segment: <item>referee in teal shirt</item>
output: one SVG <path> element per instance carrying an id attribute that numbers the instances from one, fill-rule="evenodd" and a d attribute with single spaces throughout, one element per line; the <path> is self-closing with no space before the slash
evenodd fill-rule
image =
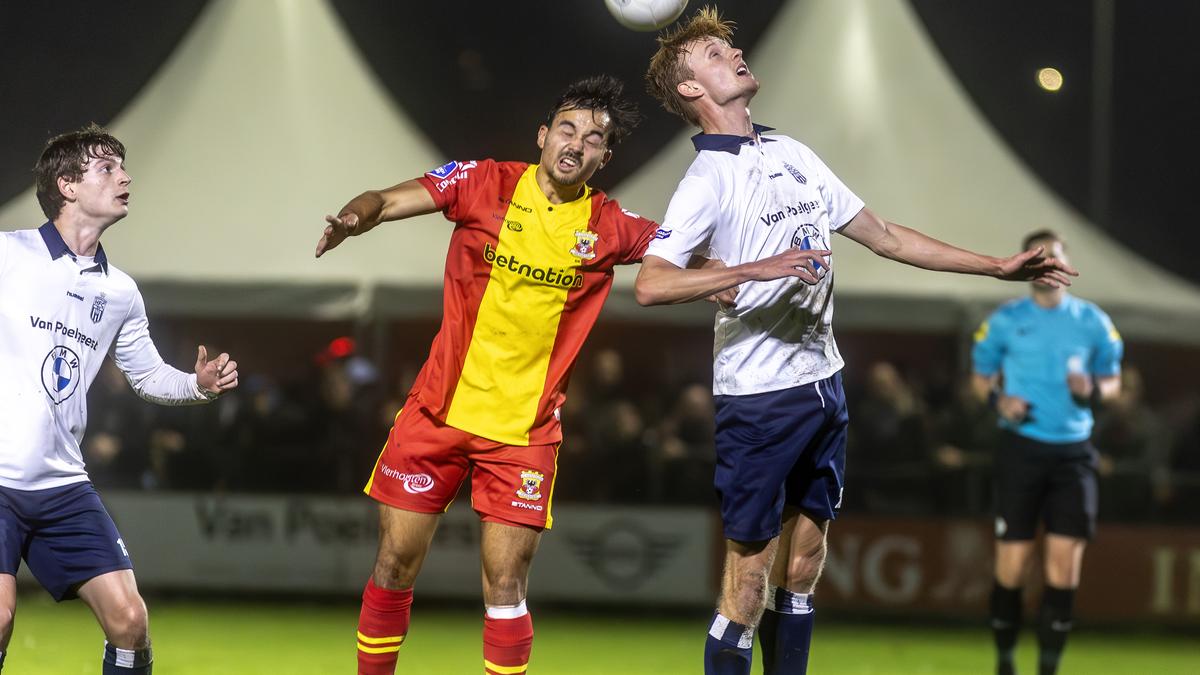
<path id="1" fill-rule="evenodd" d="M 1032 556 L 1039 520 L 1045 524 L 1044 589 L 1038 621 L 1039 675 L 1055 674 L 1072 623 L 1074 594 L 1079 582 L 1084 548 L 1094 533 L 1097 508 L 1096 452 L 1089 441 L 1094 421 L 1092 408 L 1119 395 L 1123 342 L 1109 318 L 1098 306 L 1067 294 L 1064 289 L 1033 283 L 1031 296 L 1003 304 L 978 329 L 972 354 L 975 392 L 993 403 L 1005 431 L 994 464 L 996 520 L 995 582 L 991 598 L 991 621 L 997 649 L 997 674 L 1015 674 L 1013 655 L 1021 620 L 1023 578 Z M 1044 229 L 1026 236 L 1023 249 L 1043 247 L 1048 255 L 1066 261 L 1064 241 L 1055 233 Z"/>

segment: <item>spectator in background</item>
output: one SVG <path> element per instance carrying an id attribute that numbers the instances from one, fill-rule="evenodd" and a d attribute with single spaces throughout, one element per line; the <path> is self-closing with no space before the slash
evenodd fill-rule
<path id="1" fill-rule="evenodd" d="M 1145 402 L 1143 376 L 1137 368 L 1126 366 L 1121 372 L 1121 392 L 1098 414 L 1094 439 L 1099 455 L 1101 513 L 1128 519 L 1138 519 L 1157 514 L 1159 502 L 1166 501 L 1168 474 L 1169 432 L 1159 415 Z"/>
<path id="2" fill-rule="evenodd" d="M 941 408 L 932 420 L 931 443 L 931 458 L 936 473 L 934 478 L 936 489 L 932 490 L 938 513 L 942 515 L 981 515 L 988 509 L 992 459 L 999 437 L 995 412 L 975 395 L 970 379 L 963 379 L 948 406 Z"/>
<path id="3" fill-rule="evenodd" d="M 709 505 L 714 497 L 711 479 L 715 463 L 714 428 L 714 412 L 710 386 L 700 384 L 689 384 L 680 391 L 668 414 L 657 425 L 657 442 L 651 458 L 651 484 L 657 492 L 655 501 Z"/>
<path id="4" fill-rule="evenodd" d="M 879 361 L 869 366 L 861 399 L 854 406 L 858 413 L 852 418 L 849 451 L 856 461 L 849 464 L 848 471 L 854 479 L 859 498 L 869 509 L 890 513 L 916 513 L 930 510 L 930 493 L 928 489 L 927 430 L 924 402 L 891 362 Z"/>

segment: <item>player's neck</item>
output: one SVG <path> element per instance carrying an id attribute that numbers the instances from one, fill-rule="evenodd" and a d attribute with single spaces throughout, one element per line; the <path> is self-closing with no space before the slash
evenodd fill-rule
<path id="1" fill-rule="evenodd" d="M 753 136 L 754 132 L 749 108 L 742 102 L 732 102 L 728 105 L 719 107 L 715 106 L 708 107 L 699 111 L 699 120 L 701 128 L 705 134 L 718 134 L 748 137 Z"/>
<path id="2" fill-rule="evenodd" d="M 536 182 L 548 201 L 553 204 L 561 204 L 571 202 L 582 196 L 586 187 L 585 183 L 574 185 L 563 185 L 553 179 L 544 165 L 539 165 L 535 173 Z"/>
<path id="3" fill-rule="evenodd" d="M 1062 288 L 1041 288 L 1034 284 L 1032 291 L 1032 297 L 1035 303 L 1041 307 L 1048 309 L 1056 308 L 1062 301 L 1065 295 L 1065 290 Z"/>
<path id="4" fill-rule="evenodd" d="M 108 222 L 82 216 L 65 208 L 53 222 L 64 242 L 75 255 L 86 256 L 94 256 L 97 251 L 101 234 L 116 221 Z"/>

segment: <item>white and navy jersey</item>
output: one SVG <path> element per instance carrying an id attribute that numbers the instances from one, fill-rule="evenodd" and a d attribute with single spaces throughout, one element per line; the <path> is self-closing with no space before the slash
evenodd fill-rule
<path id="1" fill-rule="evenodd" d="M 808 147 L 786 136 L 762 133 L 772 129 L 755 124 L 753 137 L 701 134 L 692 137 L 698 153 L 671 200 L 662 225 L 646 254 L 658 256 L 684 268 L 694 253 L 718 259 L 730 267 L 780 254 L 791 247 L 831 250 L 831 233 L 842 228 L 865 206 Z M 810 383 L 829 377 L 844 365 L 832 333 L 834 269 L 826 265 L 820 283 L 810 286 L 792 277 L 769 282 L 750 282 L 740 285 L 735 308 L 719 310 L 715 319 L 714 394 L 741 395 L 769 392 Z"/>
<path id="2" fill-rule="evenodd" d="M 39 228 L 0 233 L 0 372 L 5 380 L 0 388 L 0 487 L 28 490 L 45 489 L 88 480 L 79 446 L 87 421 L 86 393 L 110 348 L 115 362 L 141 397 L 160 403 L 187 403 L 207 400 L 196 384 L 196 377 L 166 366 L 150 338 L 143 300 L 132 278 L 109 264 L 102 246 L 92 259 L 73 255 L 52 222 Z"/>

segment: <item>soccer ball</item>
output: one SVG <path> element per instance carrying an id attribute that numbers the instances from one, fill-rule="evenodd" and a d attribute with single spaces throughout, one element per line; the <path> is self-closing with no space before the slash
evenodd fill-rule
<path id="1" fill-rule="evenodd" d="M 638 31 L 653 31 L 662 28 L 675 21 L 683 12 L 687 4 L 687 0 L 605 0 L 606 5 L 617 21 L 626 27 Z"/>

